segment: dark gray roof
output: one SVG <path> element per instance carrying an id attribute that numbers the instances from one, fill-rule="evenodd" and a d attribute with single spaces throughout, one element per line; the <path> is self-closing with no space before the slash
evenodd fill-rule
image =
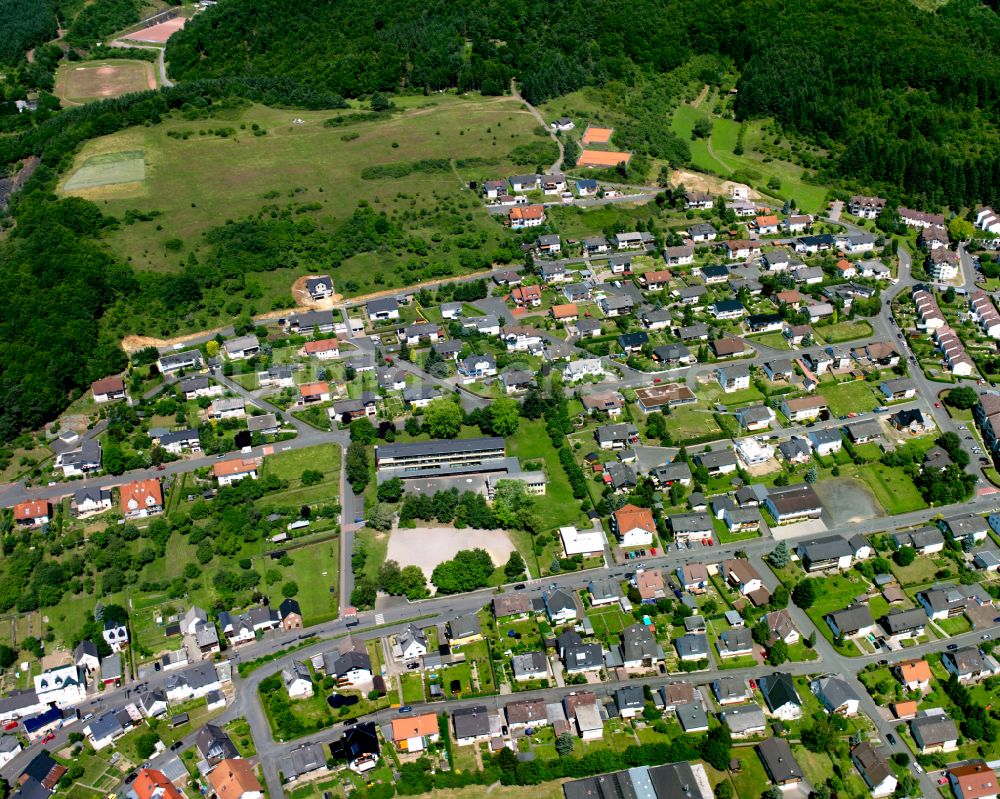
<path id="1" fill-rule="evenodd" d="M 383 312 L 390 312 L 398 309 L 399 303 L 396 297 L 389 297 L 370 300 L 367 304 L 367 309 L 369 314 L 373 314 Z"/>
<path id="2" fill-rule="evenodd" d="M 451 638 L 464 638 L 482 633 L 482 626 L 477 614 L 468 614 L 452 620 L 448 623 Z"/>
<path id="3" fill-rule="evenodd" d="M 883 620 L 883 625 L 888 633 L 895 635 L 900 632 L 922 628 L 926 625 L 927 619 L 925 611 L 921 608 L 913 608 L 915 609 L 903 610 L 891 613 L 885 616 Z"/>
<path id="4" fill-rule="evenodd" d="M 703 729 L 708 726 L 708 720 L 704 709 L 699 702 L 695 702 L 687 704 L 676 706 L 675 712 L 678 720 L 685 731 Z"/>
<path id="5" fill-rule="evenodd" d="M 758 683 L 769 709 L 773 711 L 787 703 L 791 703 L 800 706 L 801 702 L 796 690 L 791 676 L 786 673 L 777 672 L 771 675 L 761 678 Z"/>
<path id="6" fill-rule="evenodd" d="M 479 705 L 474 707 L 455 710 L 453 714 L 453 720 L 456 738 L 467 738 L 484 736 L 489 734 L 491 729 L 488 711 L 486 705 Z"/>
<path id="7" fill-rule="evenodd" d="M 771 737 L 758 745 L 758 750 L 769 774 L 776 783 L 783 783 L 791 780 L 802 779 L 804 775 L 801 768 L 794 757 L 790 746 L 785 739 L 778 737 Z"/>
<path id="8" fill-rule="evenodd" d="M 826 675 L 818 679 L 817 683 L 828 710 L 833 711 L 840 707 L 846 702 L 859 699 L 858 695 L 848 683 L 837 675 Z"/>
<path id="9" fill-rule="evenodd" d="M 765 718 L 762 708 L 753 702 L 727 708 L 720 713 L 720 718 L 729 728 L 732 733 L 737 734 L 745 733 L 749 730 L 759 728 L 765 724 Z M 737 692 L 737 696 L 743 695 Z"/>
<path id="10" fill-rule="evenodd" d="M 871 625 L 873 621 L 870 609 L 867 605 L 859 605 L 828 613 L 827 618 L 834 622 L 839 630 L 844 634 L 849 635 Z"/>
<path id="11" fill-rule="evenodd" d="M 801 557 L 813 562 L 820 562 L 853 554 L 848 542 L 840 535 L 830 535 L 801 542 L 798 546 L 798 551 Z"/>
<path id="12" fill-rule="evenodd" d="M 376 457 L 400 457 L 466 453 L 486 449 L 504 448 L 506 442 L 500 437 L 481 437 L 468 439 L 437 439 L 425 441 L 402 443 L 382 444 L 376 447 Z"/>

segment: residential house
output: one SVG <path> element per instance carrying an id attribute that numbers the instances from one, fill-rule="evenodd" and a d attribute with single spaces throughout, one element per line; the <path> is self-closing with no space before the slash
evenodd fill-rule
<path id="1" fill-rule="evenodd" d="M 929 664 L 924 659 L 918 659 L 899 662 L 895 670 L 898 677 L 907 690 L 925 692 L 930 691 L 930 682 L 932 675 Z"/>
<path id="2" fill-rule="evenodd" d="M 705 512 L 695 512 L 697 513 L 675 514 L 669 516 L 668 521 L 675 543 L 687 543 L 712 540 L 714 531 L 714 527 L 711 516 Z"/>
<path id="3" fill-rule="evenodd" d="M 865 219 L 874 219 L 878 217 L 884 208 L 887 201 L 883 198 L 871 196 L 854 195 L 850 199 L 848 205 L 848 209 L 851 214 Z"/>
<path id="4" fill-rule="evenodd" d="M 677 575 L 682 589 L 687 592 L 693 594 L 703 594 L 708 590 L 709 578 L 708 572 L 706 566 L 702 563 L 697 562 L 685 564 L 677 568 Z"/>
<path id="5" fill-rule="evenodd" d="M 314 695 L 313 681 L 308 666 L 302 662 L 293 660 L 291 664 L 281 670 L 281 677 L 289 698 L 294 699 L 308 698 Z"/>
<path id="6" fill-rule="evenodd" d="M 828 404 L 822 396 L 817 395 L 783 400 L 781 407 L 782 412 L 791 422 L 800 422 L 813 421 L 817 419 L 828 410 Z"/>
<path id="7" fill-rule="evenodd" d="M 709 648 L 707 635 L 699 633 L 686 633 L 686 634 L 674 640 L 675 649 L 680 660 L 688 662 L 696 661 L 707 660 L 709 656 Z"/>
<path id="8" fill-rule="evenodd" d="M 422 629 L 421 629 L 410 623 L 405 630 L 397 636 L 397 645 L 399 649 L 401 659 L 408 661 L 414 660 L 428 654 L 428 645 L 427 638 Z"/>
<path id="9" fill-rule="evenodd" d="M 49 523 L 52 513 L 52 507 L 48 500 L 35 499 L 16 504 L 13 509 L 14 522 L 19 527 L 40 527 Z"/>
<path id="10" fill-rule="evenodd" d="M 860 699 L 852 687 L 842 678 L 836 675 L 825 675 L 814 680 L 810 683 L 810 687 L 828 713 L 832 715 L 849 716 L 856 716 L 859 711 Z"/>
<path id="11" fill-rule="evenodd" d="M 717 368 L 716 373 L 717 381 L 725 393 L 732 393 L 749 388 L 751 375 L 748 367 L 741 364 L 730 366 Z"/>
<path id="12" fill-rule="evenodd" d="M 77 517 L 85 517 L 110 510 L 112 503 L 112 492 L 108 489 L 96 487 L 86 487 L 74 492 L 72 503 L 73 511 Z M 19 522 L 17 510 L 15 506 L 15 521 Z M 42 517 L 32 517 L 33 519 Z"/>
<path id="13" fill-rule="evenodd" d="M 756 703 L 749 703 L 728 707 L 719 714 L 719 718 L 729 729 L 732 736 L 739 739 L 761 734 L 766 731 L 766 720 L 763 710 Z"/>
<path id="14" fill-rule="evenodd" d="M 838 429 L 825 428 L 811 431 L 806 435 L 815 453 L 822 458 L 836 453 L 842 449 L 843 443 L 843 439 Z"/>
<path id="15" fill-rule="evenodd" d="M 951 583 L 942 583 L 915 593 L 916 600 L 925 611 L 929 619 L 936 621 L 964 614 L 968 600 L 963 590 Z"/>
<path id="16" fill-rule="evenodd" d="M 898 781 L 888 760 L 881 749 L 876 749 L 869 741 L 862 741 L 850 751 L 851 760 L 868 787 L 873 798 L 880 799 L 891 795 L 895 792 Z"/>
<path id="17" fill-rule="evenodd" d="M 617 536 L 622 547 L 642 547 L 651 545 L 656 528 L 652 513 L 649 509 L 638 507 L 632 504 L 627 504 L 614 512 L 612 516 L 612 527 Z"/>
<path id="18" fill-rule="evenodd" d="M 511 298 L 517 307 L 537 307 L 541 305 L 542 299 L 540 286 L 536 285 L 528 285 L 514 288 L 511 293 Z"/>
<path id="19" fill-rule="evenodd" d="M 508 216 L 508 223 L 512 230 L 528 229 L 534 227 L 538 227 L 544 224 L 546 218 L 544 206 L 537 204 L 512 207 Z"/>
<path id="20" fill-rule="evenodd" d="M 757 749 L 769 777 L 774 784 L 781 787 L 796 785 L 804 779 L 804 774 L 800 766 L 795 759 L 789 744 L 783 737 L 771 737 L 757 745 Z"/>
<path id="21" fill-rule="evenodd" d="M 666 589 L 664 580 L 660 569 L 638 569 L 634 576 L 635 585 L 643 604 L 655 603 L 658 599 L 666 598 Z"/>
<path id="22" fill-rule="evenodd" d="M 260 350 L 260 343 L 256 335 L 250 335 L 240 336 L 227 340 L 223 343 L 222 348 L 227 358 L 231 360 L 238 360 L 247 359 L 257 354 Z"/>
<path id="23" fill-rule="evenodd" d="M 267 606 L 257 605 L 242 613 L 232 613 L 228 611 L 221 611 L 218 616 L 219 626 L 228 643 L 233 646 L 256 640 L 256 634 L 278 628 L 280 624 L 280 619 L 277 611 Z"/>
<path id="24" fill-rule="evenodd" d="M 596 439 L 601 449 L 622 449 L 630 447 L 639 442 L 638 430 L 632 423 L 604 425 L 597 428 L 595 432 Z"/>
<path id="25" fill-rule="evenodd" d="M 941 656 L 941 662 L 945 669 L 962 683 L 975 682 L 984 677 L 993 674 L 978 648 L 974 646 L 964 646 L 956 650 L 943 652 Z"/>
<path id="26" fill-rule="evenodd" d="M 663 251 L 663 257 L 666 264 L 670 266 L 688 265 L 694 262 L 694 245 L 680 245 L 682 246 L 665 247 Z"/>
<path id="27" fill-rule="evenodd" d="M 60 708 L 68 707 L 78 704 L 86 699 L 86 682 L 75 663 L 50 668 L 33 677 L 35 693 L 39 702 L 48 705 L 54 704 Z"/>
<path id="28" fill-rule="evenodd" d="M 93 382 L 91 385 L 91 391 L 95 402 L 100 404 L 128 398 L 124 381 L 119 377 L 107 377 Z"/>
<path id="29" fill-rule="evenodd" d="M 253 458 L 240 458 L 224 461 L 214 464 L 213 473 L 220 486 L 227 486 L 246 478 L 257 479 L 261 461 Z"/>
<path id="30" fill-rule="evenodd" d="M 512 702 L 506 705 L 505 710 L 508 728 L 517 729 L 528 727 L 535 727 L 548 725 L 549 721 L 546 714 L 546 702 L 540 699 Z"/>
<path id="31" fill-rule="evenodd" d="M 780 640 L 788 645 L 792 645 L 798 642 L 800 638 L 800 634 L 795 627 L 790 614 L 786 608 L 766 614 L 764 620 L 770 632 L 770 642 Z"/>
<path id="32" fill-rule="evenodd" d="M 998 791 L 998 779 L 994 769 L 981 760 L 974 760 L 948 769 L 947 775 L 949 784 L 956 799 L 997 799 Z"/>
<path id="33" fill-rule="evenodd" d="M 900 206 L 897 211 L 902 222 L 906 225 L 911 227 L 926 228 L 932 226 L 942 226 L 946 223 L 944 216 L 940 214 L 934 214 L 918 211 Z"/>
<path id="34" fill-rule="evenodd" d="M 718 232 L 714 226 L 708 223 L 697 223 L 689 225 L 687 233 L 690 239 L 695 242 L 715 241 L 717 237 Z"/>
<path id="35" fill-rule="evenodd" d="M 458 362 L 458 372 L 466 379 L 462 382 L 473 382 L 480 378 L 496 376 L 497 372 L 496 362 L 492 354 L 487 353 L 482 355 L 477 355 L 473 354 Z"/>
<path id="36" fill-rule="evenodd" d="M 556 234 L 545 234 L 540 236 L 536 240 L 536 245 L 540 253 L 544 255 L 555 255 L 561 252 L 561 237 Z"/>
<path id="37" fill-rule="evenodd" d="M 400 751 L 411 753 L 423 751 L 429 745 L 435 743 L 439 740 L 440 734 L 437 716 L 433 712 L 424 714 L 393 717 L 391 723 L 391 738 L 394 746 Z"/>
<path id="38" fill-rule="evenodd" d="M 716 645 L 721 658 L 752 655 L 753 649 L 753 643 L 750 630 L 744 627 L 731 628 L 722 632 L 719 636 Z"/>
<path id="39" fill-rule="evenodd" d="M 910 731 L 918 750 L 922 754 L 955 751 L 958 747 L 958 730 L 953 720 L 948 717 L 944 710 L 937 708 L 927 711 L 922 711 L 910 723 Z"/>
<path id="40" fill-rule="evenodd" d="M 641 715 L 645 704 L 645 701 L 642 689 L 637 686 L 626 686 L 616 690 L 614 694 L 615 704 L 620 717 L 626 719 L 635 718 Z"/>
<path id="41" fill-rule="evenodd" d="M 622 631 L 621 656 L 624 668 L 629 669 L 647 669 L 655 667 L 664 660 L 664 651 L 653 635 L 648 625 L 636 623 L 627 627 Z"/>
<path id="42" fill-rule="evenodd" d="M 777 672 L 759 679 L 758 684 L 770 714 L 783 720 L 793 720 L 801 717 L 802 713 L 801 700 L 796 690 L 792 677 L 788 673 Z"/>
<path id="43" fill-rule="evenodd" d="M 516 681 L 521 682 L 549 679 L 548 661 L 544 652 L 535 651 L 521 654 L 513 655 L 511 659 L 512 671 Z"/>
<path id="44" fill-rule="evenodd" d="M 552 624 L 564 624 L 575 620 L 579 612 L 572 592 L 559 588 L 543 592 L 542 600 L 546 615 Z"/>
<path id="45" fill-rule="evenodd" d="M 263 799 L 264 793 L 263 787 L 259 781 L 250 762 L 242 758 L 232 758 L 221 761 L 205 776 L 217 799 Z"/>
<path id="46" fill-rule="evenodd" d="M 728 358 L 739 357 L 747 353 L 748 349 L 746 343 L 742 338 L 736 337 L 724 337 L 724 338 L 713 340 L 710 345 L 713 355 L 717 358 Z"/>
<path id="47" fill-rule="evenodd" d="M 123 515 L 127 519 L 145 518 L 163 511 L 163 501 L 162 492 L 159 480 L 155 478 L 135 481 L 121 485 L 120 494 Z"/>

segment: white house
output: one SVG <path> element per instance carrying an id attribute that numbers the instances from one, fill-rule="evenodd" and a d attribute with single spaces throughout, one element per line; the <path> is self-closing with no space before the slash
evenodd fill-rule
<path id="1" fill-rule="evenodd" d="M 33 678 L 36 693 L 40 702 L 47 704 L 55 704 L 60 707 L 68 707 L 84 701 L 86 697 L 86 688 L 85 681 L 75 663 L 56 667 L 47 670 Z"/>
<path id="2" fill-rule="evenodd" d="M 308 667 L 304 662 L 294 661 L 290 666 L 281 670 L 281 677 L 290 698 L 297 699 L 312 697 L 314 693 L 314 687 Z"/>

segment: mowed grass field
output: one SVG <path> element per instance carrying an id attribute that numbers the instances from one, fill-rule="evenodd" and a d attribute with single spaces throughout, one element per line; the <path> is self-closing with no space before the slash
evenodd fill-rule
<path id="1" fill-rule="evenodd" d="M 814 213 L 821 210 L 826 194 L 825 187 L 810 184 L 802 180 L 804 170 L 795 164 L 778 160 L 764 161 L 764 155 L 753 146 L 763 140 L 766 120 L 753 120 L 748 124 L 744 137 L 744 155 L 735 155 L 733 151 L 736 146 L 740 123 L 733 120 L 713 116 L 710 111 L 711 102 L 703 102 L 698 108 L 686 103 L 676 109 L 671 120 L 671 129 L 690 144 L 693 167 L 728 178 L 737 170 L 754 170 L 763 176 L 754 187 L 762 190 L 770 177 L 777 177 L 781 182 L 781 188 L 777 193 L 780 197 L 794 198 L 801 209 Z M 712 121 L 711 138 L 692 140 L 691 133 L 697 120 L 706 118 Z"/>
<path id="2" fill-rule="evenodd" d="M 537 124 L 518 101 L 508 97 L 489 98 L 444 94 L 426 98 L 400 98 L 400 111 L 390 117 L 366 119 L 330 128 L 324 121 L 359 110 L 333 111 L 282 110 L 253 105 L 221 111 L 211 119 L 186 120 L 176 115 L 156 126 L 134 128 L 87 142 L 58 188 L 63 194 L 72 193 L 97 202 L 104 212 L 121 218 L 127 210 L 159 213 L 155 222 L 126 225 L 108 235 L 110 245 L 138 270 L 175 271 L 192 251 L 201 260 L 206 249 L 201 236 L 206 230 L 258 213 L 264 206 L 309 205 L 305 218 L 330 226 L 348 217 L 362 201 L 400 221 L 407 233 L 427 240 L 446 239 L 449 232 L 422 223 L 423 218 L 449 202 L 461 216 L 465 235 L 484 233 L 495 244 L 510 235 L 486 211 L 478 197 L 468 187 L 468 181 L 517 173 L 533 167 L 512 164 L 508 156 L 517 145 L 538 143 Z M 146 178 L 128 185 L 73 188 L 73 175 L 93 156 L 143 151 Z M 349 279 L 359 283 L 354 293 L 389 287 L 400 280 L 399 269 L 411 253 L 362 253 L 346 260 L 338 270 L 338 289 Z M 450 159 L 452 171 L 414 172 L 402 178 L 362 179 L 363 169 L 425 159 Z M 300 270 L 290 269 L 258 274 L 267 299 L 287 292 Z M 459 274 L 458 248 L 432 248 L 433 259 Z M 183 246 L 168 251 L 164 244 L 178 238 Z M 456 164 L 463 159 L 481 159 L 472 166 Z M 215 133 L 228 127 L 229 136 Z"/>
<path id="3" fill-rule="evenodd" d="M 155 66 L 150 62 L 128 59 L 110 59 L 105 61 L 64 63 L 58 67 L 55 78 L 55 93 L 65 105 L 77 105 L 91 101 L 117 97 L 130 93 L 154 89 L 158 86 Z"/>

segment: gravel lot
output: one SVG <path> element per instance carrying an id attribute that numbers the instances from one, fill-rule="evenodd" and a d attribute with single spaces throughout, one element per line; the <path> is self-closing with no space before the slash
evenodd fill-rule
<path id="1" fill-rule="evenodd" d="M 429 580 L 434 567 L 440 563 L 452 559 L 459 550 L 481 548 L 487 551 L 497 566 L 504 565 L 515 548 L 507 533 L 502 530 L 481 530 L 445 528 L 416 528 L 412 529 L 396 529 L 391 533 L 387 551 L 387 560 L 396 560 L 400 566 L 415 565 L 422 569 Z"/>

